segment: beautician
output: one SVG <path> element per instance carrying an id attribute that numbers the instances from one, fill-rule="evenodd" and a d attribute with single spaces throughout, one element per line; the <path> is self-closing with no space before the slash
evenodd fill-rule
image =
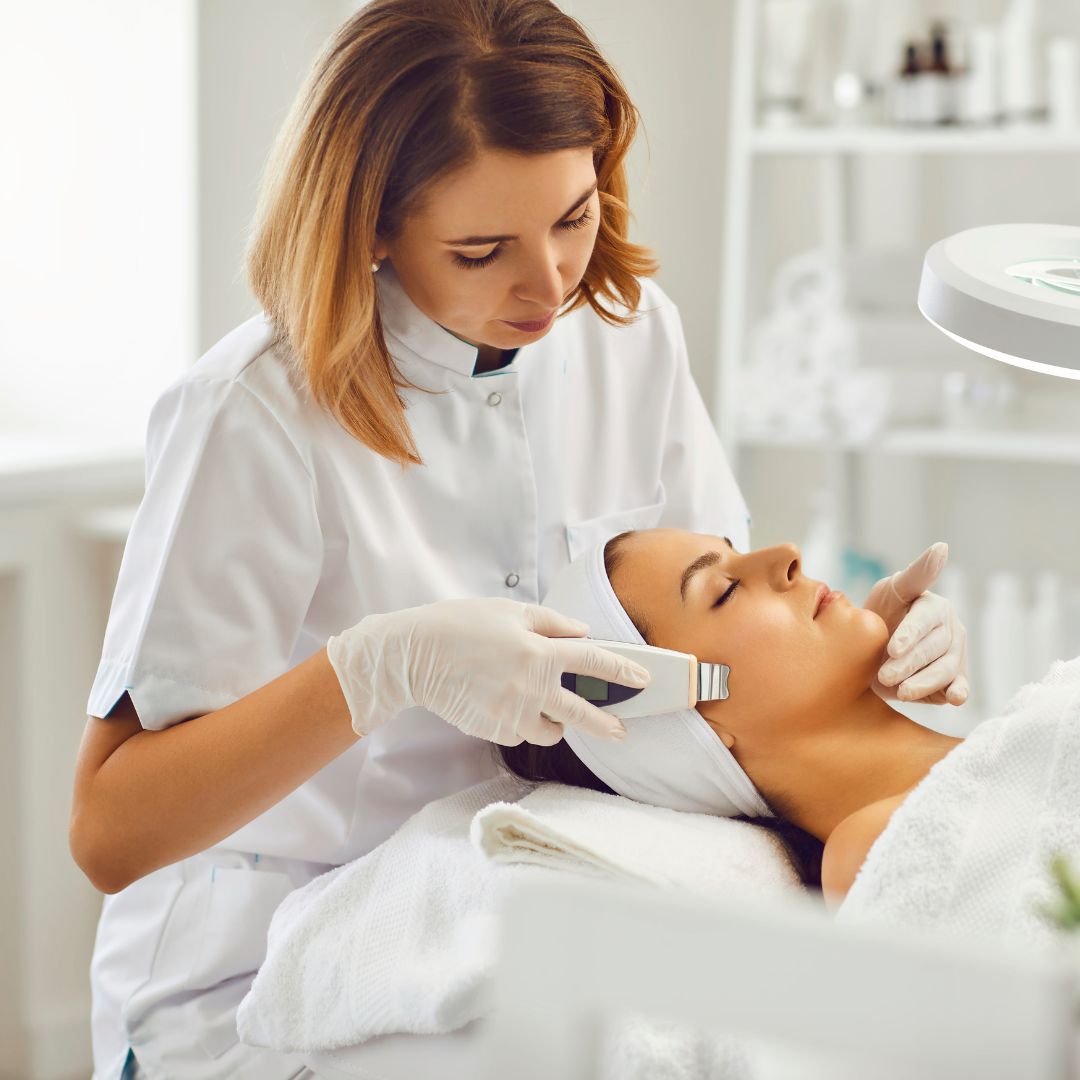
<path id="1" fill-rule="evenodd" d="M 269 165 L 248 255 L 249 278 L 264 312 L 235 328 L 162 394 L 149 415 L 145 493 L 126 544 L 77 765 L 70 835 L 74 858 L 105 897 L 92 965 L 95 1080 L 302 1077 L 302 1060 L 239 1044 L 234 1013 L 264 955 L 270 915 L 289 891 L 374 848 L 421 806 L 494 774 L 493 743 L 554 743 L 568 724 L 620 738 L 619 722 L 559 687 L 566 669 L 641 686 L 647 676 L 580 639 L 587 627 L 536 605 L 555 569 L 621 530 L 668 524 L 723 535 L 749 549 L 749 515 L 689 371 L 678 311 L 653 282 L 650 255 L 627 239 L 625 160 L 636 118 L 623 86 L 576 23 L 544 0 L 372 0 L 333 36 L 300 94 Z M 963 630 L 945 601 L 924 592 L 941 566 L 932 553 L 876 587 L 871 601 L 909 643 L 885 668 L 903 697 L 960 702 L 966 694 Z"/>

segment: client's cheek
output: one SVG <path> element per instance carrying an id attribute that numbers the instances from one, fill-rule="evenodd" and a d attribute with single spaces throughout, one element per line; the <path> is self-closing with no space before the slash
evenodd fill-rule
<path id="1" fill-rule="evenodd" d="M 846 630 L 841 650 L 847 658 L 846 667 L 855 689 L 859 692 L 869 686 L 886 657 L 886 647 L 889 635 L 884 622 L 877 614 L 864 609 L 853 609 L 850 623 Z"/>
<path id="2" fill-rule="evenodd" d="M 875 612 L 864 609 L 860 609 L 866 618 L 868 633 L 874 636 L 880 643 L 880 647 L 884 648 L 888 641 L 890 635 L 887 625 L 884 620 Z"/>
<path id="3" fill-rule="evenodd" d="M 862 619 L 836 618 L 826 635 L 802 635 L 786 649 L 776 651 L 772 677 L 767 684 L 771 693 L 788 695 L 792 707 L 834 707 L 839 701 L 856 699 L 865 691 L 876 669 L 875 661 L 880 653 L 875 638 L 868 634 Z"/>
<path id="4" fill-rule="evenodd" d="M 852 626 L 853 648 L 863 648 L 868 655 L 875 658 L 885 650 L 890 635 L 884 620 L 876 613 L 867 609 L 855 608 L 852 612 Z"/>
<path id="5" fill-rule="evenodd" d="M 739 709 L 750 710 L 759 729 L 767 729 L 776 722 L 785 727 L 809 702 L 818 698 L 823 686 L 820 660 L 807 651 L 794 651 L 778 643 L 761 645 L 760 650 L 732 665 L 728 682 L 731 695 L 727 702 L 737 702 Z"/>

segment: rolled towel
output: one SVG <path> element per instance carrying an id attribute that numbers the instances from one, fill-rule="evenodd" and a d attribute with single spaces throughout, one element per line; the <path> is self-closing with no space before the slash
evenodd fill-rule
<path id="1" fill-rule="evenodd" d="M 543 783 L 517 803 L 496 802 L 479 810 L 471 823 L 471 842 L 493 862 L 532 865 L 604 877 L 672 886 L 705 896 L 801 889 L 800 879 L 779 837 L 769 829 L 743 821 L 708 814 L 688 813 L 639 803 L 620 796 L 553 783 Z"/>

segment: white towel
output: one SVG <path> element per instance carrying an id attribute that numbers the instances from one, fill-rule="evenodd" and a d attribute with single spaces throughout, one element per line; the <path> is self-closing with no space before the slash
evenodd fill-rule
<path id="1" fill-rule="evenodd" d="M 1061 947 L 1057 930 L 1037 913 L 1037 906 L 1057 896 L 1048 865 L 1054 852 L 1065 854 L 1080 872 L 1080 658 L 1054 663 L 1042 681 L 1021 687 L 1001 716 L 979 724 L 965 740 L 940 761 L 906 798 L 872 847 L 837 916 L 838 921 L 863 921 L 920 928 L 940 927 L 961 936 L 1010 940 L 1042 952 Z"/>
<path id="2" fill-rule="evenodd" d="M 448 1033 L 489 1012 L 496 923 L 502 892 L 556 872 L 554 865 L 689 888 L 697 892 L 801 888 L 778 839 L 761 827 L 717 817 L 679 813 L 581 789 L 545 784 L 535 788 L 504 776 L 428 805 L 372 853 L 321 876 L 288 896 L 272 918 L 266 958 L 238 1011 L 238 1032 L 244 1043 L 297 1053 L 343 1048 L 385 1033 Z M 646 1025 L 640 1029 L 633 1057 L 646 1076 L 679 1078 L 735 1076 L 668 1025 Z M 545 849 L 542 865 L 496 865 L 470 842 L 470 827 L 479 810 L 493 803 L 500 804 L 488 818 L 493 840 L 509 856 L 507 815 L 516 810 L 513 827 Z M 660 1070 L 647 1068 L 649 1047 L 671 1064 Z M 531 850 L 524 862 L 538 858 Z"/>
<path id="3" fill-rule="evenodd" d="M 269 927 L 267 955 L 237 1013 L 237 1029 L 242 1042 L 294 1053 L 336 1049 L 361 1043 L 374 1036 L 398 1032 L 435 1034 L 453 1031 L 484 1012 L 483 991 L 494 960 L 493 934 L 497 893 L 503 882 L 469 840 L 469 826 L 475 813 L 490 802 L 520 798 L 531 786 L 505 775 L 427 805 L 373 851 L 319 877 L 287 896 L 275 913 Z"/>
<path id="4" fill-rule="evenodd" d="M 616 795 L 544 783 L 516 804 L 495 803 L 479 811 L 471 826 L 472 842 L 494 862 L 557 869 L 620 880 L 641 881 L 711 898 L 802 892 L 801 882 L 777 835 L 764 827 L 725 817 L 683 812 L 636 803 Z M 703 1033 L 693 1027 L 645 1016 L 631 1016 L 607 1025 L 601 1056 L 603 1080 L 751 1080 L 754 1072 L 746 1043 L 735 1035 Z"/>
<path id="5" fill-rule="evenodd" d="M 472 823 L 472 840 L 494 862 L 547 867 L 605 877 L 674 886 L 689 892 L 717 897 L 758 891 L 801 890 L 799 878 L 776 834 L 756 824 L 712 815 L 682 812 L 646 805 L 604 793 L 547 782 L 517 803 L 496 803 L 481 809 Z"/>

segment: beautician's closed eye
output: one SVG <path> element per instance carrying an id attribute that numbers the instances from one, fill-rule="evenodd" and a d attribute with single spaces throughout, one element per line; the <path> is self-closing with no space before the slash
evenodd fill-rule
<path id="1" fill-rule="evenodd" d="M 452 253 L 456 262 L 462 267 L 470 269 L 481 268 L 491 264 L 498 256 L 502 248 L 498 246 L 482 257 L 469 257 L 456 252 Z M 587 206 L 584 211 L 576 218 L 559 222 L 555 228 L 566 230 L 574 230 L 584 228 L 592 219 L 592 213 Z"/>

